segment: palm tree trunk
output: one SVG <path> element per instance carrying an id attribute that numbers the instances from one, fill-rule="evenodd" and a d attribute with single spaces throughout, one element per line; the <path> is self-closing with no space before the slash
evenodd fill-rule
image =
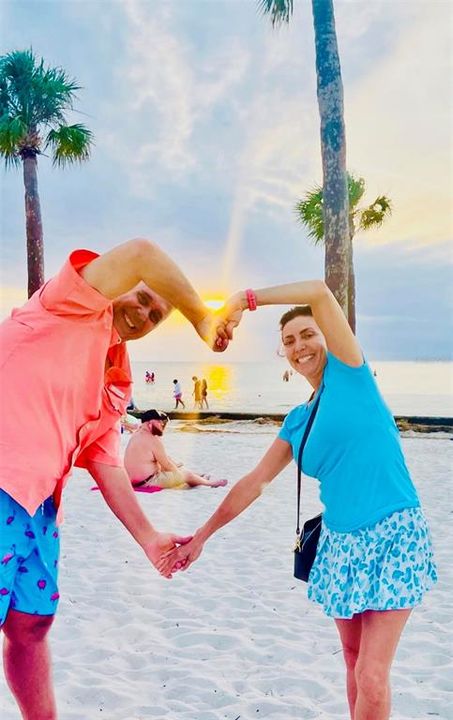
<path id="1" fill-rule="evenodd" d="M 25 202 L 26 224 L 28 281 L 28 298 L 44 283 L 43 234 L 41 216 L 40 202 L 38 190 L 37 171 L 37 158 L 35 153 L 23 154 L 23 172 L 25 191 Z"/>
<path id="2" fill-rule="evenodd" d="M 348 315 L 349 234 L 349 205 L 347 188 L 345 128 L 343 114 L 343 90 L 335 27 L 333 0 L 312 0 L 312 6 L 315 37 L 318 104 L 321 122 L 321 146 L 323 173 L 323 205 L 325 248 L 325 277 L 326 281 L 346 315 Z"/>

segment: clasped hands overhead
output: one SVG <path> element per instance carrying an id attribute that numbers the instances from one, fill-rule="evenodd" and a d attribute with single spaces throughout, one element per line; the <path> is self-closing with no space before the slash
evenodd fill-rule
<path id="1" fill-rule="evenodd" d="M 223 307 L 216 311 L 210 311 L 195 325 L 195 329 L 203 340 L 211 347 L 214 352 L 224 352 L 233 338 L 233 331 L 239 324 L 241 320 L 243 311 L 245 309 L 243 295 L 238 292 L 231 296 L 226 302 Z"/>

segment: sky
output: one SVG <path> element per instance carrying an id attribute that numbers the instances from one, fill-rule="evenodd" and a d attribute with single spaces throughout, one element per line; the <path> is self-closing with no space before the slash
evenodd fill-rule
<path id="1" fill-rule="evenodd" d="M 70 122 L 84 122 L 94 133 L 95 145 L 89 162 L 62 170 L 53 168 L 49 157 L 39 157 L 39 185 L 44 229 L 46 278 L 53 276 L 73 248 L 85 247 L 102 252 L 134 236 L 148 237 L 159 243 L 180 265 L 204 299 L 223 297 L 245 287 L 258 287 L 324 276 L 324 250 L 313 246 L 295 216 L 294 203 L 322 179 L 311 2 L 296 0 L 291 23 L 276 30 L 258 8 L 258 0 L 26 0 L 0 0 L 1 53 L 30 47 L 51 66 L 61 66 L 82 86 Z M 357 234 L 354 243 L 357 284 L 358 338 L 370 359 L 448 359 L 452 356 L 453 120 L 453 3 L 448 0 L 334 0 L 344 90 L 348 170 L 366 179 L 368 204 L 381 193 L 391 197 L 394 213 L 381 229 Z M 26 300 L 26 263 L 22 171 L 0 170 L 1 193 L 1 317 Z M 147 337 L 129 345 L 133 360 L 219 360 L 204 346 L 186 320 L 176 315 Z M 285 308 L 266 308 L 245 317 L 223 360 L 265 360 L 276 354 L 278 318 Z"/>

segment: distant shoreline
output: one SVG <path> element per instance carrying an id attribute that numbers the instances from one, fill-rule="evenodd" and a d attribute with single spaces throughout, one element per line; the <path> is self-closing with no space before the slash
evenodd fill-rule
<path id="1" fill-rule="evenodd" d="M 196 421 L 208 424 L 212 424 L 219 421 L 223 422 L 236 421 L 254 421 L 282 423 L 287 413 L 250 412 L 250 413 L 241 412 L 217 411 L 219 412 L 209 411 L 196 412 L 192 411 L 182 412 L 171 411 L 167 413 L 170 418 L 175 420 Z M 442 432 L 453 433 L 453 417 L 409 416 L 395 416 L 395 420 L 398 427 L 401 431 L 411 431 L 428 433 L 437 432 Z M 131 413 L 139 418 L 141 413 Z"/>

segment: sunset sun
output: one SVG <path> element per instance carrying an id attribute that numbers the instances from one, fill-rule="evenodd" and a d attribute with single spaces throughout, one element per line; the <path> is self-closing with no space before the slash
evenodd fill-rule
<path id="1" fill-rule="evenodd" d="M 209 308 L 213 310 L 217 310 L 223 307 L 225 303 L 225 300 L 220 298 L 209 298 L 211 299 L 207 299 L 203 300 L 204 304 Z"/>

